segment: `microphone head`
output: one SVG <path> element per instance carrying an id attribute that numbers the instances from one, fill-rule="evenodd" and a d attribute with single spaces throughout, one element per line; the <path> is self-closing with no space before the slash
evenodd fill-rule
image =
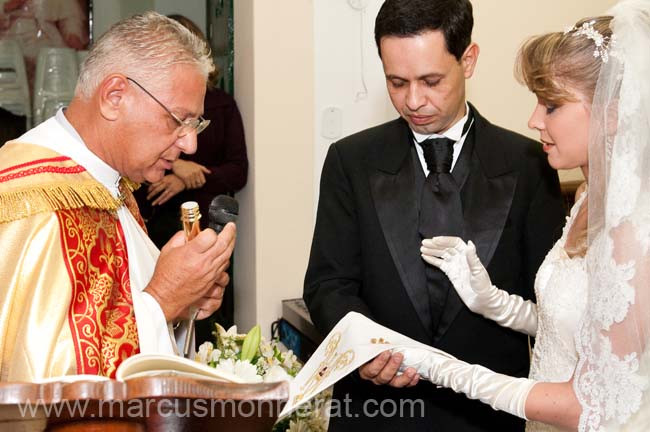
<path id="1" fill-rule="evenodd" d="M 218 233 L 220 233 L 228 222 L 236 222 L 238 215 L 238 203 L 236 199 L 226 195 L 218 195 L 211 201 L 208 213 L 209 223 L 209 227 L 213 229 Z"/>

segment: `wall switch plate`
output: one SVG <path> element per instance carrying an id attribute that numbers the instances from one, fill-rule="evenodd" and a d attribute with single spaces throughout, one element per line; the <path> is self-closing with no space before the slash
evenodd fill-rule
<path id="1" fill-rule="evenodd" d="M 368 3 L 368 0 L 348 0 L 348 5 L 349 3 L 350 7 L 356 10 L 363 10 L 367 7 Z"/>
<path id="2" fill-rule="evenodd" d="M 323 112 L 322 118 L 321 129 L 321 134 L 324 138 L 331 139 L 335 139 L 341 136 L 342 132 L 342 112 L 341 108 L 333 106 L 325 108 Z"/>

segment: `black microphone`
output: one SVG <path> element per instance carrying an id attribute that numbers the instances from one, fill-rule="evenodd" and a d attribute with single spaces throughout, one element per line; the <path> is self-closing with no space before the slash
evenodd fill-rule
<path id="1" fill-rule="evenodd" d="M 218 195 L 211 201 L 208 212 L 209 224 L 208 226 L 218 233 L 220 233 L 228 222 L 236 222 L 238 215 L 238 201 L 232 197 L 225 195 Z"/>
<path id="2" fill-rule="evenodd" d="M 208 212 L 208 226 L 219 234 L 228 222 L 236 222 L 238 215 L 238 202 L 232 197 L 225 195 L 218 195 L 211 201 Z M 198 314 L 199 310 L 194 307 L 190 307 L 191 315 L 188 325 L 183 354 L 188 357 L 190 350 L 191 341 L 193 341 L 194 323 Z"/>

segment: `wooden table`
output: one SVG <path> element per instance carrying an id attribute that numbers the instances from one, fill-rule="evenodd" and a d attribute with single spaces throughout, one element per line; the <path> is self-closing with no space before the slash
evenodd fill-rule
<path id="1" fill-rule="evenodd" d="M 241 384 L 223 383 L 212 380 L 170 376 L 139 377 L 122 383 L 114 380 L 101 381 L 55 382 L 42 384 L 26 383 L 0 383 L 0 431 L 21 432 L 50 431 L 54 432 L 101 431 L 119 432 L 192 431 L 220 431 L 265 432 L 270 431 L 289 395 L 289 386 L 286 382 L 263 384 Z"/>

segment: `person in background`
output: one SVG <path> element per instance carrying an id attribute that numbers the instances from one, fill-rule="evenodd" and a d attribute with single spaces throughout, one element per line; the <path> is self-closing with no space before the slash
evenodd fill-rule
<path id="1" fill-rule="evenodd" d="M 549 167 L 537 142 L 491 124 L 465 98 L 465 82 L 473 75 L 480 49 L 471 39 L 473 23 L 472 4 L 467 0 L 386 0 L 375 21 L 375 38 L 383 66 L 389 96 L 401 118 L 355 134 L 331 145 L 323 167 L 316 224 L 304 288 L 304 298 L 316 327 L 324 335 L 349 311 L 356 311 L 403 335 L 505 373 L 525 377 L 529 368 L 528 338 L 471 312 L 465 307 L 445 275 L 422 261 L 419 250 L 422 239 L 438 235 L 456 235 L 474 241 L 491 277 L 508 291 L 532 300 L 534 275 L 556 238 L 565 219 L 557 173 Z M 349 414 L 331 418 L 332 431 L 364 430 L 509 431 L 522 430 L 525 422 L 427 382 L 420 382 L 413 368 L 397 376 L 403 354 L 385 352 L 334 386 L 334 397 L 342 403 L 350 399 Z M 424 408 L 398 413 L 368 411 L 369 406 L 414 406 Z"/>
<path id="2" fill-rule="evenodd" d="M 11 112 L 0 107 L 0 148 L 5 142 L 18 137 L 24 133 L 26 129 L 26 120 L 25 116 L 16 115 Z"/>
<path id="3" fill-rule="evenodd" d="M 219 75 L 217 68 L 209 74 L 204 102 L 204 118 L 210 120 L 210 126 L 198 136 L 198 144 L 196 154 L 183 154 L 173 164 L 162 179 L 138 190 L 135 195 L 145 220 L 149 235 L 157 246 L 162 247 L 180 227 L 179 216 L 180 205 L 186 201 L 197 201 L 202 215 L 201 223 L 202 229 L 208 226 L 208 211 L 211 200 L 216 196 L 222 194 L 232 194 L 245 186 L 247 179 L 248 163 L 244 133 L 241 116 L 233 97 L 217 87 Z M 211 340 L 215 321 L 227 328 L 234 324 L 234 298 L 232 278 L 225 290 L 222 307 L 209 319 L 197 323 L 196 338 L 198 344 L 206 340 Z M 170 15 L 169 18 L 176 20 L 207 44 L 210 44 L 196 24 L 182 15 Z"/>
<path id="4" fill-rule="evenodd" d="M 112 377 L 123 360 L 137 353 L 177 353 L 172 327 L 188 317 L 191 305 L 199 309 L 198 319 L 206 318 L 220 306 L 228 275 L 226 271 L 235 241 L 236 226 L 229 223 L 219 235 L 207 228 L 189 242 L 180 231 L 159 251 L 147 236 L 132 191 L 139 182 L 158 183 L 180 154 L 196 152 L 196 137 L 208 123 L 202 116 L 206 79 L 214 66 L 205 43 L 176 22 L 152 11 L 117 22 L 97 41 L 82 66 L 74 97 L 68 108 L 59 110 L 56 115 L 0 148 L 0 246 L 4 252 L 0 267 L 0 379 L 4 381 L 31 381 L 64 375 L 93 374 Z"/>

